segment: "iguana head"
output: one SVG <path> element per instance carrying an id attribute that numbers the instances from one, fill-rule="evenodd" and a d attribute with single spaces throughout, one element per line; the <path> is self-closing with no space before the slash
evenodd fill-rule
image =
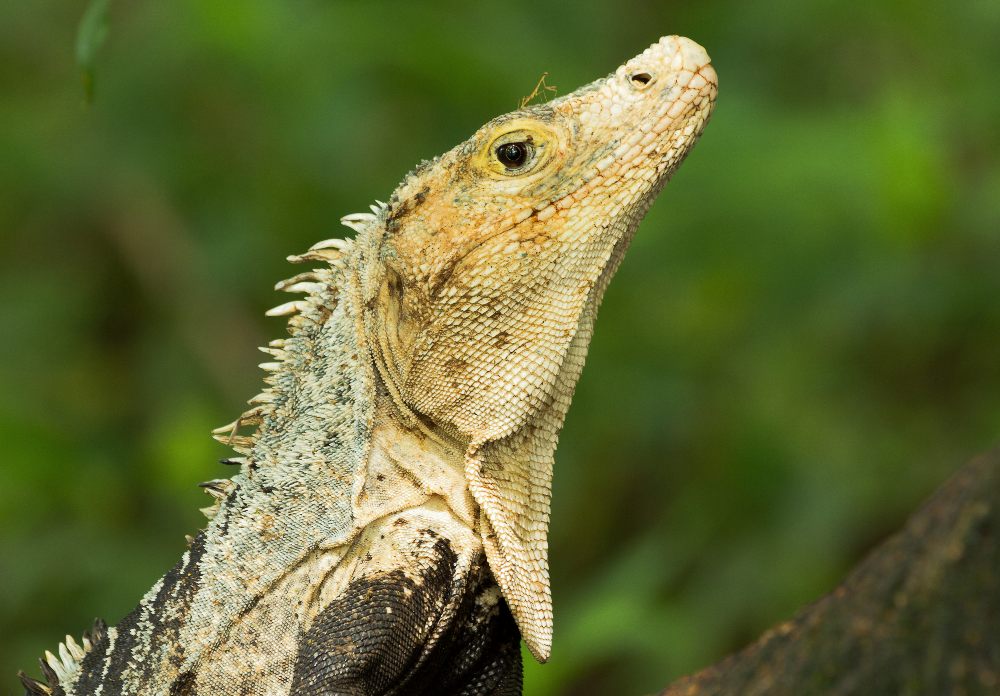
<path id="1" fill-rule="evenodd" d="M 378 269 L 363 279 L 366 332 L 381 376 L 400 404 L 437 436 L 450 439 L 464 449 L 467 481 L 482 512 L 480 526 L 490 565 L 532 652 L 542 660 L 550 654 L 551 616 L 546 551 L 552 454 L 587 349 L 597 306 L 638 225 L 656 195 L 696 141 L 711 114 L 718 82 L 705 50 L 685 37 L 665 37 L 606 77 L 561 98 L 495 118 L 450 152 L 418 167 L 396 190 L 372 234 L 368 267 Z"/>

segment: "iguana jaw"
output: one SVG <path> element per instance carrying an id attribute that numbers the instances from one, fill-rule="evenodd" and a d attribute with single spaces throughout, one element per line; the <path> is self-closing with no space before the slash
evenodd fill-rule
<path id="1" fill-rule="evenodd" d="M 704 49 L 687 39 L 667 36 L 608 76 L 559 99 L 493 119 L 463 144 L 414 171 L 394 193 L 372 251 L 382 271 L 367 278 L 365 327 L 379 370 L 404 412 L 412 413 L 431 431 L 467 448 L 463 465 L 470 489 L 481 510 L 480 529 L 491 567 L 533 654 L 541 661 L 549 657 L 552 615 L 546 559 L 552 455 L 589 342 L 595 313 L 607 285 L 649 205 L 701 134 L 715 101 L 717 78 Z M 500 160 L 500 146 L 510 142 L 525 143 L 530 151 L 522 166 L 511 169 Z"/>

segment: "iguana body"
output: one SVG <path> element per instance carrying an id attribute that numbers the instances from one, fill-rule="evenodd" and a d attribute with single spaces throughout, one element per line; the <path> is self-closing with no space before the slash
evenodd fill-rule
<path id="1" fill-rule="evenodd" d="M 448 153 L 413 170 L 386 203 L 344 219 L 357 238 L 324 242 L 294 260 L 327 264 L 278 286 L 307 296 L 269 312 L 289 316 L 290 337 L 270 344 L 267 388 L 235 423 L 216 432 L 242 455 L 236 477 L 204 484 L 218 499 L 206 529 L 194 538 L 179 564 L 151 589 L 132 613 L 111 629 L 99 624 L 81 647 L 71 640 L 42 662 L 47 684 L 22 678 L 32 694 L 119 695 L 519 694 L 521 689 L 519 634 L 539 661 L 549 657 L 552 629 L 546 543 L 553 451 L 586 352 L 599 302 L 649 204 L 700 135 L 715 102 L 716 76 L 703 49 L 686 39 L 668 36 L 602 79 L 561 98 L 498 117 Z"/>

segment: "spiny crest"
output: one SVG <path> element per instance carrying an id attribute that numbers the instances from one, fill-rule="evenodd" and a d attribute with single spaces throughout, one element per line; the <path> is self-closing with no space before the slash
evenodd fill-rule
<path id="1" fill-rule="evenodd" d="M 328 239 L 315 244 L 304 253 L 287 257 L 291 263 L 320 262 L 329 266 L 304 272 L 277 283 L 274 289 L 284 292 L 305 294 L 305 298 L 283 303 L 265 312 L 266 317 L 288 317 L 288 332 L 293 337 L 308 329 L 319 327 L 329 315 L 331 301 L 336 301 L 337 285 L 346 260 L 354 245 L 354 239 Z M 242 465 L 252 449 L 261 424 L 266 416 L 273 413 L 281 397 L 276 388 L 279 374 L 287 367 L 289 354 L 286 348 L 287 339 L 275 339 L 259 349 L 274 359 L 259 364 L 266 373 L 264 390 L 249 400 L 250 408 L 233 421 L 212 431 L 214 439 L 230 446 L 243 457 L 231 458 L 223 462 Z M 385 202 L 378 201 L 370 207 L 371 212 L 350 214 L 341 218 L 342 224 L 358 233 L 364 232 L 384 218 L 387 207 Z M 225 495 L 220 495 L 212 506 L 203 510 L 209 518 L 213 517 Z M 254 427 L 250 434 L 240 434 L 240 428 Z M 211 495 L 218 487 L 205 487 Z"/>
<path id="2" fill-rule="evenodd" d="M 58 656 L 49 651 L 39 661 L 44 681 L 39 681 L 28 676 L 22 671 L 17 675 L 30 696 L 57 696 L 64 692 L 59 684 L 71 682 L 79 670 L 85 656 L 106 636 L 107 625 L 102 619 L 96 619 L 91 629 L 84 632 L 79 644 L 72 636 L 67 635 L 64 642 L 60 643 L 57 650 Z"/>

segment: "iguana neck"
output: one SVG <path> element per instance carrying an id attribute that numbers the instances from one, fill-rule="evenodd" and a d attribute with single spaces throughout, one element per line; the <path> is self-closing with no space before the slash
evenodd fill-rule
<path id="1" fill-rule="evenodd" d="M 471 528 L 475 526 L 476 510 L 463 474 L 463 459 L 466 445 L 423 421 L 400 400 L 393 378 L 380 361 L 379 333 L 365 330 L 365 308 L 373 287 L 381 286 L 383 278 L 363 276 L 363 269 L 377 268 L 371 257 L 378 254 L 379 216 L 366 221 L 356 241 L 339 243 L 341 255 L 336 257 L 328 250 L 310 250 L 323 253 L 332 266 L 303 274 L 278 285 L 280 289 L 307 292 L 306 299 L 277 307 L 271 315 L 293 314 L 289 321 L 290 337 L 265 348 L 277 361 L 262 365 L 269 373 L 267 390 L 250 402 L 255 405 L 236 424 L 258 424 L 257 432 L 251 437 L 232 435 L 232 445 L 249 455 L 243 473 L 249 480 L 267 478 L 268 469 L 294 467 L 325 469 L 331 477 L 351 479 L 351 528 L 357 532 L 374 519 L 421 504 L 434 494 Z"/>

